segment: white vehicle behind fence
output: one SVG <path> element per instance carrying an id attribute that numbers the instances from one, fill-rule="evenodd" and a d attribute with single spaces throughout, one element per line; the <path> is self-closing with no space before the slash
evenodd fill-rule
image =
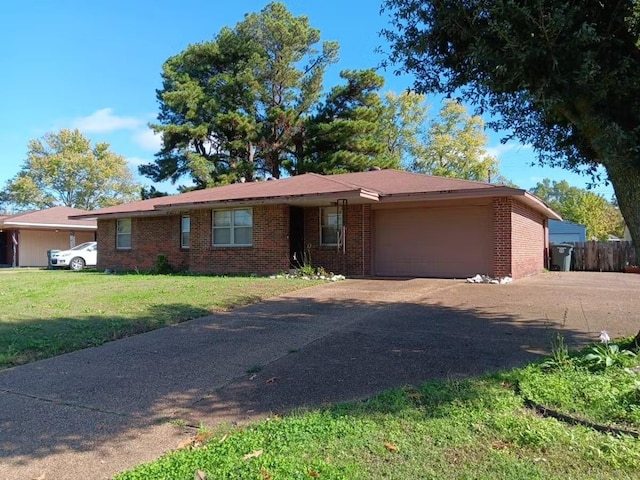
<path id="1" fill-rule="evenodd" d="M 97 262 L 97 242 L 87 242 L 76 246 L 68 250 L 52 252 L 50 262 L 51 267 L 58 267 L 69 268 L 76 271 L 81 270 L 87 266 L 96 266 Z"/>

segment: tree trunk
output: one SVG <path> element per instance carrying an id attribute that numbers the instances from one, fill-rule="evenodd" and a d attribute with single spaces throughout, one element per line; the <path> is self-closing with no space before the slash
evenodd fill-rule
<path id="1" fill-rule="evenodd" d="M 640 166 L 634 164 L 631 160 L 623 161 L 619 160 L 610 162 L 605 166 L 611 183 L 614 189 L 620 210 L 625 221 L 629 229 L 631 237 L 636 254 L 636 263 L 640 265 Z"/>

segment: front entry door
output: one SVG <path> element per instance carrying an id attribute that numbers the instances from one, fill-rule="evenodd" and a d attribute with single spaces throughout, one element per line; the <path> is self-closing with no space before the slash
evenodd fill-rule
<path id="1" fill-rule="evenodd" d="M 8 263 L 7 254 L 7 232 L 2 231 L 4 232 L 0 232 L 0 264 L 6 264 Z"/>
<path id="2" fill-rule="evenodd" d="M 290 209 L 290 230 L 289 234 L 290 246 L 290 262 L 295 269 L 303 264 L 304 248 L 304 209 L 300 207 L 292 207 Z"/>

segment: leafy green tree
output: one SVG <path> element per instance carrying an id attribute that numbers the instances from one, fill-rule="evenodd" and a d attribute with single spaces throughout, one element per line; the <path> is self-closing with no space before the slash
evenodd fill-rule
<path id="1" fill-rule="evenodd" d="M 382 7 L 391 14 L 392 26 L 383 33 L 391 45 L 390 62 L 396 65 L 399 73 L 408 72 L 415 75 L 418 92 L 438 92 L 458 95 L 493 115 L 492 126 L 511 131 L 511 136 L 535 147 L 541 162 L 571 170 L 596 174 L 599 166 L 604 166 L 640 257 L 640 4 L 638 0 L 616 1 L 579 0 L 568 2 L 548 0 L 496 1 L 490 0 L 385 0 Z"/>
<path id="2" fill-rule="evenodd" d="M 384 144 L 383 156 L 387 157 L 397 164 L 409 169 L 414 160 L 422 156 L 425 146 L 426 129 L 429 121 L 428 108 L 425 102 L 425 96 L 412 92 L 404 92 L 400 94 L 393 92 L 385 92 L 383 100 L 383 111 L 378 123 L 378 129 L 375 134 L 377 139 Z"/>
<path id="3" fill-rule="evenodd" d="M 169 195 L 168 192 L 159 191 L 153 186 L 149 186 L 147 187 L 143 186 L 140 190 L 140 196 L 142 200 L 147 200 L 147 199 L 164 197 Z"/>
<path id="4" fill-rule="evenodd" d="M 447 100 L 440 112 L 439 117 L 432 121 L 427 132 L 425 143 L 420 149 L 412 165 L 412 170 L 432 175 L 459 178 L 478 181 L 486 181 L 492 177 L 498 175 L 498 162 L 496 158 L 488 154 L 485 148 L 488 139 L 484 133 L 484 122 L 480 116 L 470 116 L 464 106 L 454 100 Z"/>
<path id="5" fill-rule="evenodd" d="M 604 241 L 608 239 L 609 234 L 622 237 L 624 229 L 624 222 L 618 208 L 603 197 L 591 191 L 570 186 L 566 180 L 558 182 L 545 179 L 533 188 L 530 192 L 543 200 L 566 220 L 586 225 L 588 239 L 596 239 Z"/>
<path id="6" fill-rule="evenodd" d="M 307 127 L 308 136 L 306 150 L 298 167 L 289 173 L 315 172 L 324 174 L 363 171 L 375 166 L 383 168 L 399 168 L 400 164 L 399 160 L 387 155 L 386 145 L 379 138 L 380 124 L 384 108 L 379 92 L 384 83 L 383 78 L 371 70 L 343 71 L 340 76 L 346 80 L 346 84 L 334 87 L 329 93 L 324 103 L 318 107 L 317 113 L 308 120 Z"/>
<path id="7" fill-rule="evenodd" d="M 199 188 L 234 180 L 241 175 L 249 179 L 262 173 L 278 178 L 287 159 L 294 165 L 302 150 L 301 144 L 308 117 L 322 96 L 322 81 L 326 67 L 337 61 L 337 42 L 324 42 L 319 48 L 320 35 L 318 30 L 311 27 L 307 17 L 294 17 L 281 3 L 270 3 L 259 13 L 248 14 L 234 29 L 225 28 L 211 41 L 190 46 L 180 54 L 167 60 L 163 67 L 163 88 L 156 92 L 161 109 L 157 124 L 151 127 L 163 135 L 163 146 L 154 163 L 140 167 L 140 172 L 156 181 L 167 180 L 176 181 L 187 174 Z"/>
<path id="8" fill-rule="evenodd" d="M 57 133 L 48 133 L 42 138 L 29 141 L 27 157 L 17 175 L 7 182 L 3 195 L 4 199 L 22 209 L 45 208 L 60 205 L 90 210 L 135 200 L 140 187 L 134 183 L 132 175 L 124 158 L 110 151 L 108 143 L 97 143 L 93 148 L 90 141 L 82 135 L 80 131 L 63 129 Z"/>

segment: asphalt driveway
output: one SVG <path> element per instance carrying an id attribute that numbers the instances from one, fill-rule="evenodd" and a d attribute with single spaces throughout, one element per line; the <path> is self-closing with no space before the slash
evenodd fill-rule
<path id="1" fill-rule="evenodd" d="M 414 279 L 408 280 L 353 280 L 301 290 L 271 300 L 123 340 L 0 372 L 0 479 L 47 479 L 110 478 L 114 473 L 152 459 L 186 441 L 195 433 L 188 425 L 243 421 L 286 412 L 292 408 L 366 398 L 386 388 L 418 383 L 428 378 L 460 378 L 524 364 L 548 352 L 552 336 L 560 330 L 569 344 L 578 345 L 593 341 L 604 328 L 613 336 L 636 334 L 640 326 L 640 275 L 598 273 L 552 272 L 506 285 L 475 285 L 453 280 Z"/>

